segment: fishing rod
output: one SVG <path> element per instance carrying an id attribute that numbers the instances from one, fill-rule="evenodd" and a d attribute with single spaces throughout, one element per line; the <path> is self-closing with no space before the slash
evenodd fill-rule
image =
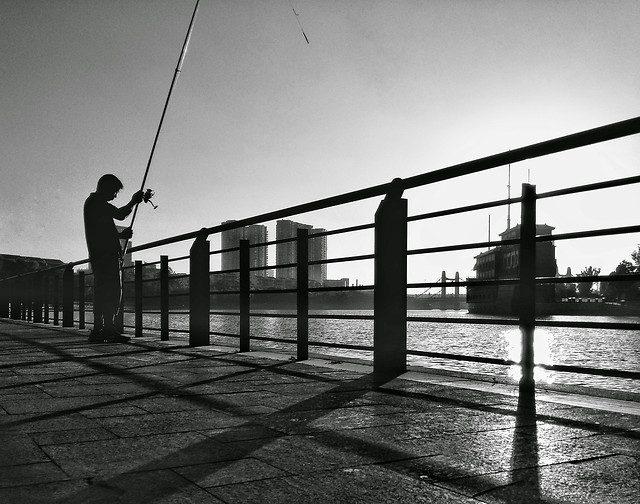
<path id="1" fill-rule="evenodd" d="M 143 190 L 149 173 L 152 161 L 161 130 L 172 93 L 181 71 L 191 37 L 196 16 L 198 11 L 200 0 L 197 0 L 193 12 L 188 29 L 170 87 L 168 93 L 157 129 L 140 188 L 141 192 Z M 153 191 L 149 189 L 143 194 L 143 201 L 151 203 L 154 208 L 158 208 L 150 201 L 153 196 Z M 129 228 L 132 229 L 137 214 L 139 203 L 136 203 Z M 124 257 L 129 243 L 129 239 L 127 239 L 124 244 L 122 256 Z"/>

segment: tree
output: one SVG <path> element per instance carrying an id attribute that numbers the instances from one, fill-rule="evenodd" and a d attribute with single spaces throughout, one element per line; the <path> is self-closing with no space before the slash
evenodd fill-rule
<path id="1" fill-rule="evenodd" d="M 602 291 L 607 300 L 616 301 L 625 298 L 626 291 L 632 286 L 633 282 L 619 282 L 607 282 L 602 284 Z M 622 260 L 616 268 L 610 275 L 618 274 L 619 275 L 633 273 L 636 268 L 629 260 Z"/>
<path id="2" fill-rule="evenodd" d="M 586 281 L 584 282 L 579 282 L 577 286 L 578 291 L 581 297 L 588 297 L 591 293 L 594 282 L 592 281 Z M 601 269 L 588 266 L 579 273 L 578 272 L 577 277 L 585 277 L 596 276 L 600 274 Z"/>
<path id="3" fill-rule="evenodd" d="M 631 256 L 635 264 L 635 269 L 631 272 L 635 271 L 636 272 L 640 272 L 640 243 L 637 250 L 632 252 Z"/>

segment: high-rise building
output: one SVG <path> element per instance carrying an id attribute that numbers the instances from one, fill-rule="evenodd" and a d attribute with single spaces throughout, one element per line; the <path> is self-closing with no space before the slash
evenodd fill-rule
<path id="1" fill-rule="evenodd" d="M 267 242 L 268 234 L 267 227 L 263 225 L 251 225 L 245 227 L 228 230 L 221 233 L 221 245 L 222 249 L 226 249 L 239 247 L 241 239 L 249 240 L 249 244 L 263 243 Z M 264 267 L 268 265 L 268 251 L 266 246 L 262 247 L 251 247 L 249 253 L 249 259 L 250 267 Z M 239 269 L 240 265 L 239 251 L 232 251 L 221 253 L 221 266 L 222 270 L 226 270 Z M 266 276 L 268 270 L 259 270 L 252 273 L 258 276 Z M 225 224 L 235 222 L 233 219 L 222 223 Z"/>
<path id="2" fill-rule="evenodd" d="M 297 237 L 297 229 L 308 229 L 310 237 L 314 234 L 325 232 L 325 229 L 317 228 L 313 228 L 313 226 L 289 220 L 278 220 L 276 223 L 276 240 L 281 240 Z M 297 262 L 297 248 L 295 240 L 290 242 L 280 243 L 276 244 L 276 265 L 293 264 Z M 318 237 L 309 239 L 309 261 L 327 260 L 327 236 Z M 309 266 L 309 279 L 321 284 L 327 279 L 326 264 L 318 264 Z M 296 268 L 278 268 L 276 271 L 276 277 L 280 279 L 297 279 Z"/>

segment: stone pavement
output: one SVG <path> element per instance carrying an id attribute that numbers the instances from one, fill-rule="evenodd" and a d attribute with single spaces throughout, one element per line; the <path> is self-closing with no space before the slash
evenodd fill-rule
<path id="1" fill-rule="evenodd" d="M 0 503 L 351 503 L 634 503 L 640 501 L 640 412 L 639 403 L 540 393 L 536 402 L 520 403 L 512 387 L 495 386 L 437 375 L 411 374 L 383 383 L 374 383 L 370 367 L 315 360 L 296 363 L 285 356 L 254 352 L 242 354 L 220 347 L 189 348 L 184 342 L 159 342 L 157 337 L 134 338 L 129 344 L 87 344 L 86 331 L 0 320 Z"/>

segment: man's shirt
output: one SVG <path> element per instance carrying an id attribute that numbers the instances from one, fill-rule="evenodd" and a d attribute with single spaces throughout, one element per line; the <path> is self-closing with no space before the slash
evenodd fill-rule
<path id="1" fill-rule="evenodd" d="M 88 251 L 90 260 L 98 260 L 116 257 L 120 257 L 122 253 L 118 232 L 115 225 L 114 220 L 119 210 L 113 205 L 97 196 L 96 193 L 91 193 L 84 203 L 84 215 L 85 233 Z"/>

